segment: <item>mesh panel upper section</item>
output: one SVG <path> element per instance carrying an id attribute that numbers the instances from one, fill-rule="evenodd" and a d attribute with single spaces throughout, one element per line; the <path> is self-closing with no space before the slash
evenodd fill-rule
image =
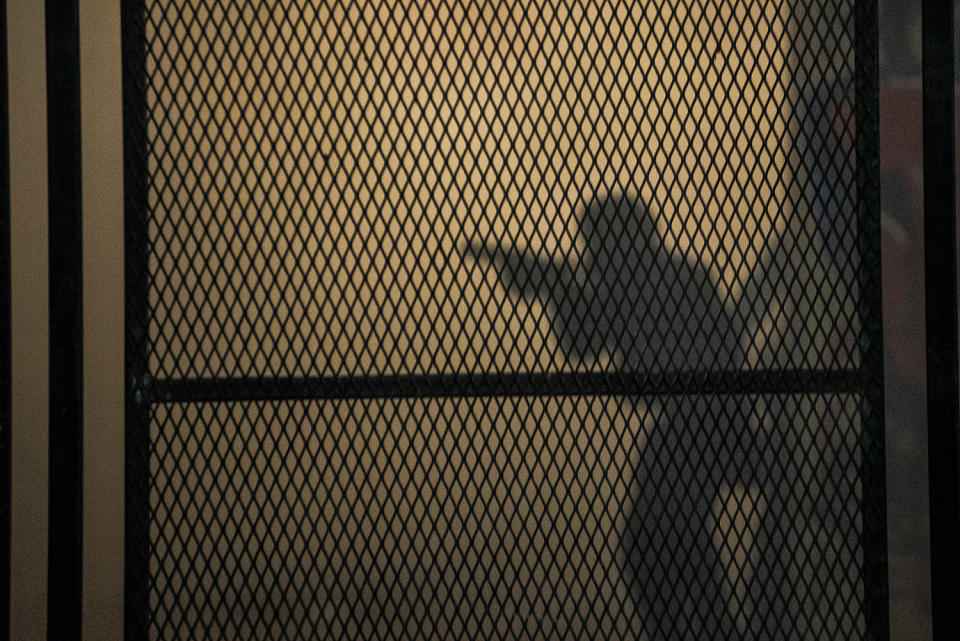
<path id="1" fill-rule="evenodd" d="M 852 147 L 841 133 L 848 128 L 850 49 L 848 5 L 805 8 L 801 15 L 783 2 L 593 2 L 534 5 L 445 2 L 259 2 L 151 0 L 146 3 L 147 206 L 149 213 L 150 372 L 157 377 L 389 374 L 590 369 L 684 369 L 707 349 L 727 362 L 734 347 L 748 356 L 734 366 L 844 366 L 858 355 L 841 337 L 857 327 L 855 298 L 843 276 L 857 265 Z M 624 225 L 599 225 L 596 214 L 621 209 Z M 695 326 L 712 328 L 720 345 L 705 345 Z"/>

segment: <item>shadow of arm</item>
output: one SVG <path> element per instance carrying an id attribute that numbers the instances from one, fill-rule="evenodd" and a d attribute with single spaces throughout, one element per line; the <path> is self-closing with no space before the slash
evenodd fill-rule
<path id="1" fill-rule="evenodd" d="M 507 290 L 528 298 L 537 298 L 545 302 L 555 300 L 564 290 L 572 285 L 574 278 L 572 270 L 565 264 L 558 263 L 549 258 L 544 258 L 528 249 L 519 249 L 497 245 L 471 243 L 465 253 L 480 262 L 488 262 L 497 269 L 501 282 Z"/>

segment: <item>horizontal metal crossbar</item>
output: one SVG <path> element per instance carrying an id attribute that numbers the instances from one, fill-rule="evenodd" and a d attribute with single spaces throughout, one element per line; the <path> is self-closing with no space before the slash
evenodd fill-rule
<path id="1" fill-rule="evenodd" d="M 497 396 L 620 395 L 649 396 L 735 394 L 808 394 L 855 393 L 862 390 L 862 374 L 857 370 L 764 370 L 731 372 L 695 372 L 642 375 L 597 372 L 409 375 L 383 376 L 169 379 L 144 381 L 137 397 L 139 403 L 206 402 L 269 400 L 315 400 L 365 398 L 425 398 Z"/>

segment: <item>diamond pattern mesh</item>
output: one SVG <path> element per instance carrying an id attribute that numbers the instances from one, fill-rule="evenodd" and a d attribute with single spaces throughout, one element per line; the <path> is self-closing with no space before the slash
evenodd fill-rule
<path id="1" fill-rule="evenodd" d="M 652 638 L 715 638 L 722 621 L 752 627 L 750 638 L 853 638 L 863 635 L 862 583 L 849 575 L 857 554 L 856 403 L 849 397 L 772 397 L 764 425 L 757 424 L 758 398 L 637 399 L 593 397 L 190 404 L 163 405 L 156 411 L 150 437 L 157 447 L 151 462 L 152 611 L 158 636 L 195 639 L 199 631 L 216 630 L 222 638 L 557 638 L 637 638 L 641 628 L 636 609 L 658 615 L 647 623 Z M 737 442 L 729 430 L 704 430 L 702 415 L 731 413 L 723 423 L 750 425 L 759 438 Z M 718 456 L 750 463 L 751 477 L 716 473 Z M 821 422 L 827 443 L 813 443 L 806 429 L 810 420 Z M 697 479 L 703 489 L 695 493 L 677 487 L 677 478 Z M 805 484 L 769 483 L 767 479 L 808 478 Z M 769 541 L 763 551 L 752 545 L 760 536 Z M 735 603 L 734 617 L 716 614 Z M 683 430 L 663 430 L 663 424 L 690 426 Z M 677 457 L 677 447 L 697 454 Z"/>
<path id="2" fill-rule="evenodd" d="M 851 2 L 784 3 L 766 0 L 515 2 L 261 0 L 129 0 L 124 4 L 128 319 L 127 636 L 148 639 L 482 638 L 841 639 L 876 637 L 869 601 L 881 597 L 865 542 L 883 536 L 863 470 L 879 464 L 876 318 L 867 315 L 871 264 L 878 247 L 864 209 L 866 151 L 860 142 L 873 99 L 857 74 L 856 19 L 874 19 Z"/>

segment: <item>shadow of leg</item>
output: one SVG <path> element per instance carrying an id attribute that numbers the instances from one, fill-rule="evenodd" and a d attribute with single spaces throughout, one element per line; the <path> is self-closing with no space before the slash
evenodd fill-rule
<path id="1" fill-rule="evenodd" d="M 680 429 L 660 424 L 646 443 L 633 482 L 626 531 L 623 537 L 625 576 L 650 641 L 675 641 L 740 640 L 741 636 L 728 605 L 730 589 L 727 573 L 713 540 L 713 504 L 723 480 L 714 461 L 715 451 L 709 446 L 711 433 L 715 435 L 723 428 L 715 426 Z"/>

